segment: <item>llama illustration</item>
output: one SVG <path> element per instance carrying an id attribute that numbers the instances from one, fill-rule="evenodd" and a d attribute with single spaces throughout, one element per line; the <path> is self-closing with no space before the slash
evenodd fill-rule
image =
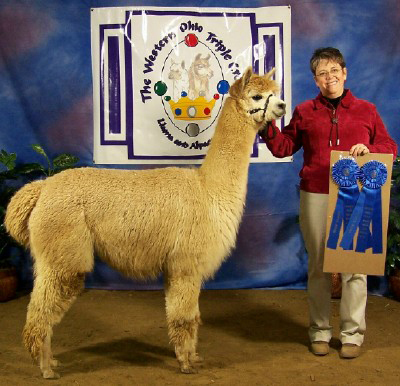
<path id="1" fill-rule="evenodd" d="M 173 86 L 173 99 L 176 100 L 180 98 L 183 91 L 188 92 L 189 81 L 188 72 L 185 68 L 185 62 L 182 60 L 180 63 L 176 62 L 172 59 L 168 75 L 168 79 L 172 80 Z"/>
<path id="2" fill-rule="evenodd" d="M 195 99 L 200 96 L 204 96 L 207 100 L 209 97 L 209 79 L 214 75 L 209 63 L 210 55 L 208 55 L 204 58 L 202 58 L 200 52 L 195 58 L 189 69 L 189 96 L 191 99 Z"/>

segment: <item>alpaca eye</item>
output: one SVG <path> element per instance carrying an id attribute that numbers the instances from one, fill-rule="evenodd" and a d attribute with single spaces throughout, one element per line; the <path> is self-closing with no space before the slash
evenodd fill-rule
<path id="1" fill-rule="evenodd" d="M 256 95 L 252 97 L 253 100 L 258 101 L 262 99 L 262 96 L 260 95 Z"/>

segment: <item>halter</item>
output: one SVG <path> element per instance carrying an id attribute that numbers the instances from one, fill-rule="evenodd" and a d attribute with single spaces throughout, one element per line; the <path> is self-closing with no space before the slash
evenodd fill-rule
<path id="1" fill-rule="evenodd" d="M 266 100 L 264 107 L 265 108 L 259 108 L 253 109 L 248 111 L 248 113 L 253 114 L 258 112 L 259 111 L 263 111 L 263 117 L 262 115 L 263 120 L 264 120 L 266 112 L 268 107 L 269 101 L 271 97 L 274 94 L 270 94 Z"/>
<path id="2" fill-rule="evenodd" d="M 275 127 L 270 123 L 272 122 L 267 122 L 266 125 L 265 129 L 264 127 L 265 133 L 265 138 L 269 140 L 275 138 L 276 134 L 277 134 L 276 131 Z M 268 107 L 269 101 L 271 97 L 274 94 L 270 94 L 266 100 L 264 107 L 265 108 L 260 108 L 254 109 L 247 111 L 251 114 L 253 114 L 259 111 L 263 110 L 263 114 L 262 119 L 264 120 L 266 112 Z M 269 135 L 269 129 L 272 128 L 272 135 Z M 258 132 L 261 133 L 261 132 L 262 131 Z"/>

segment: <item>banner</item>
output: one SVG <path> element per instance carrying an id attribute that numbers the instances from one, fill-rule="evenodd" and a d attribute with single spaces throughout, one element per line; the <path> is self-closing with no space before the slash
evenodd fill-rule
<path id="1" fill-rule="evenodd" d="M 287 111 L 291 113 L 290 62 L 291 55 L 290 38 L 290 6 L 279 6 L 253 9 L 122 7 L 91 9 L 91 29 L 94 114 L 94 162 L 101 164 L 184 164 L 201 163 L 208 149 L 224 100 L 228 94 L 230 85 L 250 66 L 259 74 L 267 73 L 271 68 L 276 67 L 275 79 L 281 87 L 281 97 L 287 104 Z M 265 162 L 278 161 L 257 138 L 251 156 L 252 162 Z M 291 117 L 288 113 L 278 124 L 282 128 Z M 291 160 L 290 156 L 282 161 Z"/>

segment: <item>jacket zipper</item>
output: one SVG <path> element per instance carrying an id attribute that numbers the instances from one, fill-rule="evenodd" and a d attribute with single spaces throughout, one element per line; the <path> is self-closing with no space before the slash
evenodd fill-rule
<path id="1" fill-rule="evenodd" d="M 332 129 L 334 124 L 335 126 L 336 124 L 336 146 L 338 146 L 340 142 L 339 140 L 338 131 L 338 119 L 336 115 L 337 110 L 334 108 L 332 112 L 332 119 L 331 117 Z M 332 139 L 331 137 L 329 141 L 330 147 L 332 147 Z M 332 131 L 331 129 L 331 133 L 332 135 Z"/>

